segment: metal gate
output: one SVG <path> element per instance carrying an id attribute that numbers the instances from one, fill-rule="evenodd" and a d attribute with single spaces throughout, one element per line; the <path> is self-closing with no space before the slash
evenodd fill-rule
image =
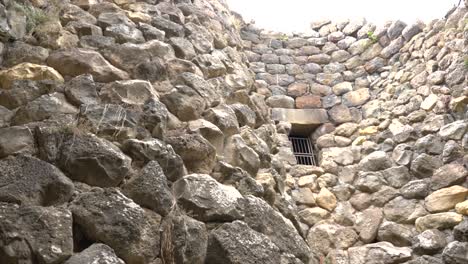
<path id="1" fill-rule="evenodd" d="M 289 137 L 289 139 L 292 143 L 293 148 L 293 152 L 296 158 L 298 164 L 306 165 L 310 165 L 317 166 L 317 158 L 315 154 L 314 147 L 311 143 L 310 139 L 306 137 Z"/>

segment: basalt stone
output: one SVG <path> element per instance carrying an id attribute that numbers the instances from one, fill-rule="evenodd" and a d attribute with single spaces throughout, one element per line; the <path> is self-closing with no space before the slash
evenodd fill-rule
<path id="1" fill-rule="evenodd" d="M 177 203 L 193 217 L 201 221 L 230 221 L 240 219 L 244 216 L 242 198 L 242 196 L 234 187 L 220 184 L 209 175 L 201 174 L 192 174 L 183 177 L 174 183 L 173 188 Z"/>
<path id="2" fill-rule="evenodd" d="M 18 156 L 11 156 L 0 160 L 0 201 L 4 202 L 17 203 L 23 205 L 34 205 L 49 206 L 62 204 L 69 201 L 73 193 L 74 189 L 72 181 L 68 178 L 56 167 L 48 163 L 33 157 L 20 155 Z"/>
<path id="3" fill-rule="evenodd" d="M 139 174 L 132 178 L 122 186 L 122 191 L 124 194 L 143 207 L 151 209 L 159 214 L 163 216 L 167 215 L 173 208 L 175 204 L 175 200 L 171 191 L 168 185 L 166 177 L 161 167 L 157 162 L 151 161 L 145 166 Z"/>
<path id="4" fill-rule="evenodd" d="M 449 264 L 462 264 L 467 262 L 468 260 L 468 242 L 462 242 L 454 241 L 450 243 L 449 243 L 445 249 L 444 250 L 442 256 L 443 262 Z"/>
<path id="5" fill-rule="evenodd" d="M 0 203 L 0 226 L 2 226 L 0 233 L 0 260 L 3 263 L 40 263 L 49 264 L 62 263 L 73 254 L 73 249 L 72 214 L 68 209 L 62 208 L 21 205 L 22 206 L 6 203 Z"/>
<path id="6" fill-rule="evenodd" d="M 114 250 L 108 246 L 104 244 L 96 243 L 87 248 L 81 252 L 74 255 L 67 260 L 64 264 L 88 264 L 95 263 L 116 264 L 125 264 L 123 260 L 116 256 Z"/>
<path id="7" fill-rule="evenodd" d="M 148 263 L 159 256 L 160 236 L 158 231 L 162 217 L 151 211 L 144 209 L 125 196 L 118 190 L 114 188 L 103 189 L 99 188 L 95 188 L 79 194 L 71 204 L 70 208 L 73 214 L 73 220 L 83 233 L 88 240 L 95 241 L 101 241 L 113 248 L 117 256 L 122 259 L 127 263 Z"/>

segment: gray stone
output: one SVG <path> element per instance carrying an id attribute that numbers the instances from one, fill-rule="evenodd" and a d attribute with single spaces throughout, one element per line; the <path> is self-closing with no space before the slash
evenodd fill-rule
<path id="1" fill-rule="evenodd" d="M 105 264 L 125 264 L 121 259 L 116 256 L 114 250 L 106 245 L 97 243 L 90 246 L 81 252 L 74 255 L 67 260 L 64 264 L 90 264 L 94 263 Z"/>
<path id="2" fill-rule="evenodd" d="M 400 188 L 406 184 L 411 180 L 411 176 L 407 167 L 405 166 L 400 166 L 396 167 L 392 167 L 383 171 L 383 176 L 385 179 L 389 184 L 391 186 L 395 188 Z"/>
<path id="3" fill-rule="evenodd" d="M 189 173 L 210 173 L 215 165 L 216 150 L 211 143 L 204 138 L 198 134 L 181 134 L 172 135 L 166 138 L 166 142 L 171 145 L 174 150 L 182 159 Z"/>
<path id="4" fill-rule="evenodd" d="M 151 211 L 146 211 L 130 199 L 124 196 L 119 190 L 112 188 L 105 189 L 95 188 L 89 191 L 79 194 L 70 206 L 73 216 L 74 223 L 76 223 L 87 239 L 94 241 L 101 241 L 113 248 L 118 257 L 123 259 L 127 263 L 148 263 L 156 258 L 159 254 L 160 240 L 159 229 L 161 218 L 159 215 Z"/>
<path id="5" fill-rule="evenodd" d="M 128 79 L 128 74 L 125 72 L 115 67 L 103 58 L 98 52 L 82 49 L 72 49 L 68 50 L 63 50 L 54 52 L 47 58 L 47 64 L 56 69 L 63 75 L 75 77 L 76 76 L 84 74 L 91 74 L 96 81 L 104 82 L 108 82 L 116 80 Z"/>
<path id="6" fill-rule="evenodd" d="M 0 202 L 17 203 L 23 205 L 34 205 L 49 206 L 62 204 L 68 202 L 73 194 L 74 188 L 72 181 L 68 178 L 56 167 L 48 163 L 33 157 L 18 155 L 20 156 L 11 156 L 0 160 Z"/>
<path id="7" fill-rule="evenodd" d="M 200 174 L 192 174 L 183 177 L 174 183 L 173 188 L 177 203 L 188 212 L 190 212 L 190 215 L 196 219 L 202 221 L 229 221 L 243 218 L 242 205 L 242 196 L 234 187 L 220 184 L 208 175 Z"/>
<path id="8" fill-rule="evenodd" d="M 431 178 L 431 189 L 436 190 L 453 185 L 458 184 L 462 184 L 465 180 L 468 173 L 467 169 L 463 165 L 459 164 L 447 164 L 437 169 L 433 174 Z"/>
<path id="9" fill-rule="evenodd" d="M 415 237 L 413 248 L 416 253 L 421 254 L 426 254 L 431 255 L 437 253 L 443 249 L 447 245 L 447 241 L 445 237 L 445 234 L 440 231 L 436 229 L 431 229 L 423 232 Z"/>
<path id="10" fill-rule="evenodd" d="M 295 107 L 295 102 L 293 98 L 285 95 L 276 95 L 269 97 L 266 101 L 267 105 L 268 105 L 273 108 L 283 108 L 294 109 Z"/>
<path id="11" fill-rule="evenodd" d="M 375 240 L 377 236 L 378 231 L 383 219 L 383 214 L 382 209 L 376 208 L 371 208 L 365 210 L 357 216 L 356 221 L 357 230 L 359 234 L 361 240 L 365 243 L 369 243 Z"/>
<path id="12" fill-rule="evenodd" d="M 47 94 L 43 95 L 21 107 L 17 110 L 16 114 L 13 118 L 13 123 L 17 125 L 25 124 L 36 121 L 40 121 L 51 118 L 61 114 L 66 115 L 74 115 L 78 113 L 78 109 L 73 106 L 67 102 L 65 96 L 60 93 L 55 93 L 51 94 Z"/>
<path id="13" fill-rule="evenodd" d="M 49 264 L 62 263 L 73 254 L 73 248 L 72 213 L 67 209 L 63 208 L 32 206 L 0 203 L 0 224 L 2 228 L 0 232 L 0 242 L 2 246 L 0 250 L 0 259 L 4 263 L 40 263 Z"/>
<path id="14" fill-rule="evenodd" d="M 453 232 L 454 239 L 462 242 L 468 242 L 468 218 L 465 218 L 461 223 L 454 227 Z"/>
<path id="15" fill-rule="evenodd" d="M 468 262 L 468 242 L 462 242 L 454 241 L 450 243 L 449 243 L 447 247 L 444 250 L 442 256 L 443 261 L 447 264 L 462 264 Z"/>
<path id="16" fill-rule="evenodd" d="M 382 151 L 375 151 L 370 154 L 360 161 L 360 166 L 362 170 L 367 171 L 374 171 L 383 170 L 391 167 L 391 163 L 389 158 L 387 158 L 386 153 Z"/>
<path id="17" fill-rule="evenodd" d="M 251 196 L 247 196 L 245 199 L 245 216 L 244 220 L 250 228 L 265 235 L 279 248 L 281 252 L 289 252 L 301 260 L 305 263 L 309 261 L 310 250 L 306 243 L 299 234 L 289 219 L 287 219 L 282 215 L 271 207 L 264 201 L 262 199 Z"/>
<path id="18" fill-rule="evenodd" d="M 411 170 L 417 178 L 424 178 L 431 177 L 434 171 L 442 166 L 442 162 L 439 158 L 425 154 L 423 153 L 418 156 L 412 161 L 411 166 Z"/>
<path id="19" fill-rule="evenodd" d="M 401 263 L 411 259 L 413 253 L 411 249 L 406 247 L 394 247 L 391 243 L 385 242 L 379 242 L 377 243 L 370 244 L 360 247 L 354 247 L 349 249 L 348 251 L 350 263 L 357 264 L 379 263 L 386 264 L 390 264 Z"/>
<path id="20" fill-rule="evenodd" d="M 404 225 L 392 222 L 385 222 L 380 225 L 378 232 L 378 236 L 377 237 L 378 241 L 386 241 L 400 247 L 411 246 L 413 242 L 414 236 L 416 236 L 416 230 L 410 225 Z"/>
<path id="21" fill-rule="evenodd" d="M 164 245 L 161 249 L 161 258 L 165 261 L 172 261 L 175 263 L 187 263 L 200 264 L 204 263 L 207 252 L 208 240 L 208 233 L 204 223 L 184 215 L 175 215 L 171 214 L 165 218 L 161 224 L 162 233 L 161 244 Z"/>
<path id="22" fill-rule="evenodd" d="M 172 192 L 167 183 L 167 180 L 161 167 L 156 161 L 151 161 L 145 166 L 139 174 L 132 178 L 122 186 L 122 191 L 126 196 L 130 198 L 141 206 L 152 210 L 163 216 L 165 216 L 174 209 L 175 203 L 175 199 L 172 194 Z"/>
<path id="23" fill-rule="evenodd" d="M 241 221 L 235 221 L 231 223 L 226 223 L 210 232 L 207 256 L 205 263 L 220 263 L 245 264 L 264 263 L 269 264 L 278 263 L 280 256 L 279 249 L 267 236 L 252 229 L 248 225 Z"/>
<path id="24" fill-rule="evenodd" d="M 404 29 L 406 28 L 407 24 L 402 21 L 398 20 L 391 24 L 387 31 L 388 36 L 391 40 L 395 39 L 400 36 Z"/>
<path id="25" fill-rule="evenodd" d="M 403 29 L 402 34 L 406 41 L 408 41 L 410 40 L 416 35 L 422 31 L 421 26 L 418 24 L 417 23 L 410 25 L 406 26 L 404 30 Z"/>
<path id="26" fill-rule="evenodd" d="M 403 186 L 401 187 L 400 192 L 403 197 L 407 199 L 419 199 L 424 198 L 428 195 L 430 190 L 429 187 L 429 183 L 425 180 L 415 180 L 409 182 Z"/>
<path id="27" fill-rule="evenodd" d="M 423 202 L 415 199 L 411 200 L 404 199 L 404 198 L 400 196 L 387 203 L 384 207 L 384 212 L 386 220 L 397 222 L 397 223 L 408 224 L 414 223 L 418 217 L 426 215 L 427 213 L 423 205 Z"/>
<path id="28" fill-rule="evenodd" d="M 69 177 L 75 180 L 86 183 L 90 185 L 104 187 L 116 186 L 120 184 L 123 179 L 127 176 L 131 168 L 131 159 L 125 155 L 114 145 L 108 141 L 91 134 L 85 134 L 81 135 L 73 134 L 65 134 L 62 143 L 58 146 L 60 149 L 58 160 L 59 167 L 67 173 Z M 47 147 L 51 147 L 54 142 L 47 142 L 47 135 L 43 135 L 44 142 L 42 147 L 43 151 L 47 151 Z"/>

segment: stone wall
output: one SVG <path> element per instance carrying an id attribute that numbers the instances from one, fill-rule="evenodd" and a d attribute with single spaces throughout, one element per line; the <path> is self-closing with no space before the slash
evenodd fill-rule
<path id="1" fill-rule="evenodd" d="M 224 1 L 212 0 L 135 1 L 128 0 L 19 1 L 0 0 L 0 264 L 25 263 L 54 264 L 114 263 L 141 264 L 172 263 L 318 263 L 305 240 L 294 204 L 283 191 L 286 171 L 282 161 L 291 151 L 286 134 L 278 134 L 263 95 L 254 92 L 254 77 L 249 70 L 238 30 L 241 21 L 230 13 Z"/>
<path id="2" fill-rule="evenodd" d="M 467 211 L 468 119 L 467 61 L 468 43 L 467 8 L 462 6 L 449 13 L 446 19 L 432 21 L 426 25 L 421 24 L 407 25 L 400 21 L 391 22 L 380 28 L 363 21 L 333 23 L 329 21 L 314 22 L 310 33 L 289 35 L 269 32 L 256 28 L 253 24 L 245 25 L 241 33 L 250 63 L 250 69 L 256 73 L 256 90 L 265 96 L 267 104 L 272 108 L 327 110 L 328 119 L 311 135 L 320 151 L 320 171 L 314 170 L 307 166 L 292 165 L 287 178 L 287 189 L 296 203 L 309 246 L 334 263 L 352 264 L 363 263 L 468 263 Z"/>
<path id="3" fill-rule="evenodd" d="M 457 9 L 446 19 L 408 27 L 397 21 L 379 30 L 363 21 L 348 23 L 314 22 L 315 32 L 299 36 L 266 35 L 231 14 L 223 0 L 116 0 L 24 1 L 0 0 L 0 263 L 110 263 L 145 264 L 168 263 L 282 263 L 394 264 L 463 263 L 468 262 L 467 155 L 467 11 L 465 7 Z M 322 124 L 312 135 L 321 151 L 320 167 L 297 165 L 288 138 L 292 124 L 272 121 L 271 108 L 317 110 L 318 115 L 308 120 Z"/>

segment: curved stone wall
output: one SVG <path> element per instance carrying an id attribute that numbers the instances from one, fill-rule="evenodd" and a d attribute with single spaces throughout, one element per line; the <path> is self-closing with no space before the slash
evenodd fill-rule
<path id="1" fill-rule="evenodd" d="M 380 29 L 364 20 L 339 22 L 323 21 L 312 23 L 311 33 L 289 35 L 261 30 L 251 24 L 245 25 L 241 33 L 250 63 L 250 69 L 256 73 L 256 90 L 267 97 L 266 104 L 280 112 L 315 113 L 326 110 L 329 118 L 311 135 L 320 151 L 320 171 L 311 170 L 306 166 L 292 164 L 287 180 L 287 191 L 296 203 L 309 246 L 323 257 L 323 263 L 462 263 L 468 261 L 464 252 L 468 252 L 466 232 L 467 221 L 466 214 L 468 149 L 467 118 L 467 67 L 466 63 L 468 47 L 467 9 L 463 5 L 450 13 L 446 19 L 432 21 L 426 25 L 421 24 L 407 25 L 401 21 L 389 22 Z M 290 122 L 300 123 L 295 116 Z"/>

